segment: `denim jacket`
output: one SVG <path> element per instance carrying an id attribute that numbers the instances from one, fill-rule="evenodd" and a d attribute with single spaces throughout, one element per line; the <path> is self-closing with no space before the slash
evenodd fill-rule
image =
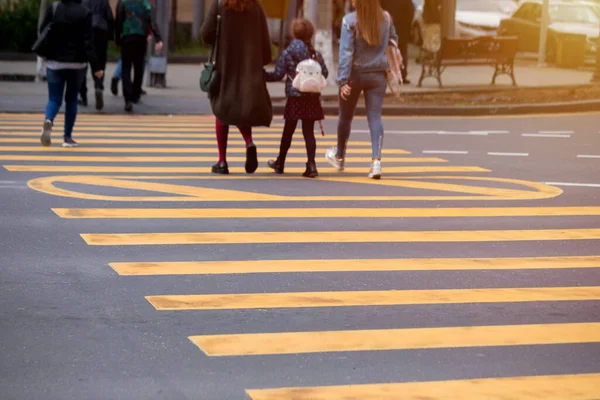
<path id="1" fill-rule="evenodd" d="M 279 58 L 274 72 L 266 72 L 266 82 L 272 82 L 281 81 L 287 74 L 286 83 L 286 97 L 315 96 L 315 94 L 311 94 L 301 93 L 292 86 L 293 80 L 296 74 L 296 67 L 300 62 L 311 58 L 310 50 L 306 44 L 300 40 L 293 40 L 286 50 L 284 50 Z M 316 52 L 315 60 L 321 65 L 323 77 L 328 78 L 328 70 L 322 56 L 319 52 Z"/>
<path id="2" fill-rule="evenodd" d="M 384 71 L 389 68 L 387 60 L 386 52 L 388 44 L 392 40 L 398 43 L 398 37 L 396 33 L 392 19 L 389 14 L 385 11 L 385 18 L 380 30 L 381 40 L 381 44 L 377 46 L 371 46 L 358 34 L 357 23 L 357 16 L 356 12 L 352 12 L 343 18 L 339 56 L 338 83 L 341 87 L 348 83 L 353 72 L 363 73 Z"/>

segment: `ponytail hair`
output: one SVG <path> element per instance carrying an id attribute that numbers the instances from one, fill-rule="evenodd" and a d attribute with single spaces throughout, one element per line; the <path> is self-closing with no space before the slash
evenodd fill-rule
<path id="1" fill-rule="evenodd" d="M 291 30 L 292 36 L 296 39 L 300 40 L 306 44 L 312 56 L 316 56 L 316 51 L 312 44 L 312 39 L 314 35 L 315 31 L 313 24 L 308 20 L 304 18 L 298 18 L 293 20 L 291 26 Z"/>

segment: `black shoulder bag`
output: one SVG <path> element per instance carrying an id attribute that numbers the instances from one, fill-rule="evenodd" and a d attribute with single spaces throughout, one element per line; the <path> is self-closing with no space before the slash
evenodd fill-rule
<path id="1" fill-rule="evenodd" d="M 52 49 L 51 36 L 51 32 L 54 21 L 55 14 L 58 7 L 59 1 L 57 1 L 52 4 L 52 19 L 40 34 L 38 38 L 32 47 L 32 51 L 40 57 L 47 58 L 51 53 Z"/>
<path id="2" fill-rule="evenodd" d="M 217 67 L 217 56 L 220 33 L 221 21 L 221 0 L 217 0 L 217 17 L 216 38 L 208 61 L 204 65 L 204 69 L 201 73 L 200 80 L 200 87 L 202 91 L 208 93 L 211 97 L 218 93 L 220 83 L 220 79 Z"/>

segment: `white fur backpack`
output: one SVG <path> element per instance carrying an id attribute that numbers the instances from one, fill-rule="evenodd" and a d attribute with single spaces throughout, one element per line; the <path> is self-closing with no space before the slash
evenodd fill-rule
<path id="1" fill-rule="evenodd" d="M 295 77 L 292 84 L 294 88 L 302 93 L 321 93 L 321 90 L 327 86 L 327 82 L 325 78 L 322 74 L 322 69 L 320 64 L 313 59 L 308 59 L 301 62 L 297 65 Z"/>

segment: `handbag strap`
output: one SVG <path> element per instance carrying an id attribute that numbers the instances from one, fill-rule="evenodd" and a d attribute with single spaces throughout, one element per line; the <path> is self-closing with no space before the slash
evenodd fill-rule
<path id="1" fill-rule="evenodd" d="M 209 57 L 209 62 L 213 64 L 213 66 L 216 65 L 216 61 L 217 57 L 219 40 L 220 35 L 221 21 L 222 18 L 221 13 L 221 0 L 217 0 L 217 19 L 216 34 L 215 43 L 211 51 L 211 53 Z"/>

